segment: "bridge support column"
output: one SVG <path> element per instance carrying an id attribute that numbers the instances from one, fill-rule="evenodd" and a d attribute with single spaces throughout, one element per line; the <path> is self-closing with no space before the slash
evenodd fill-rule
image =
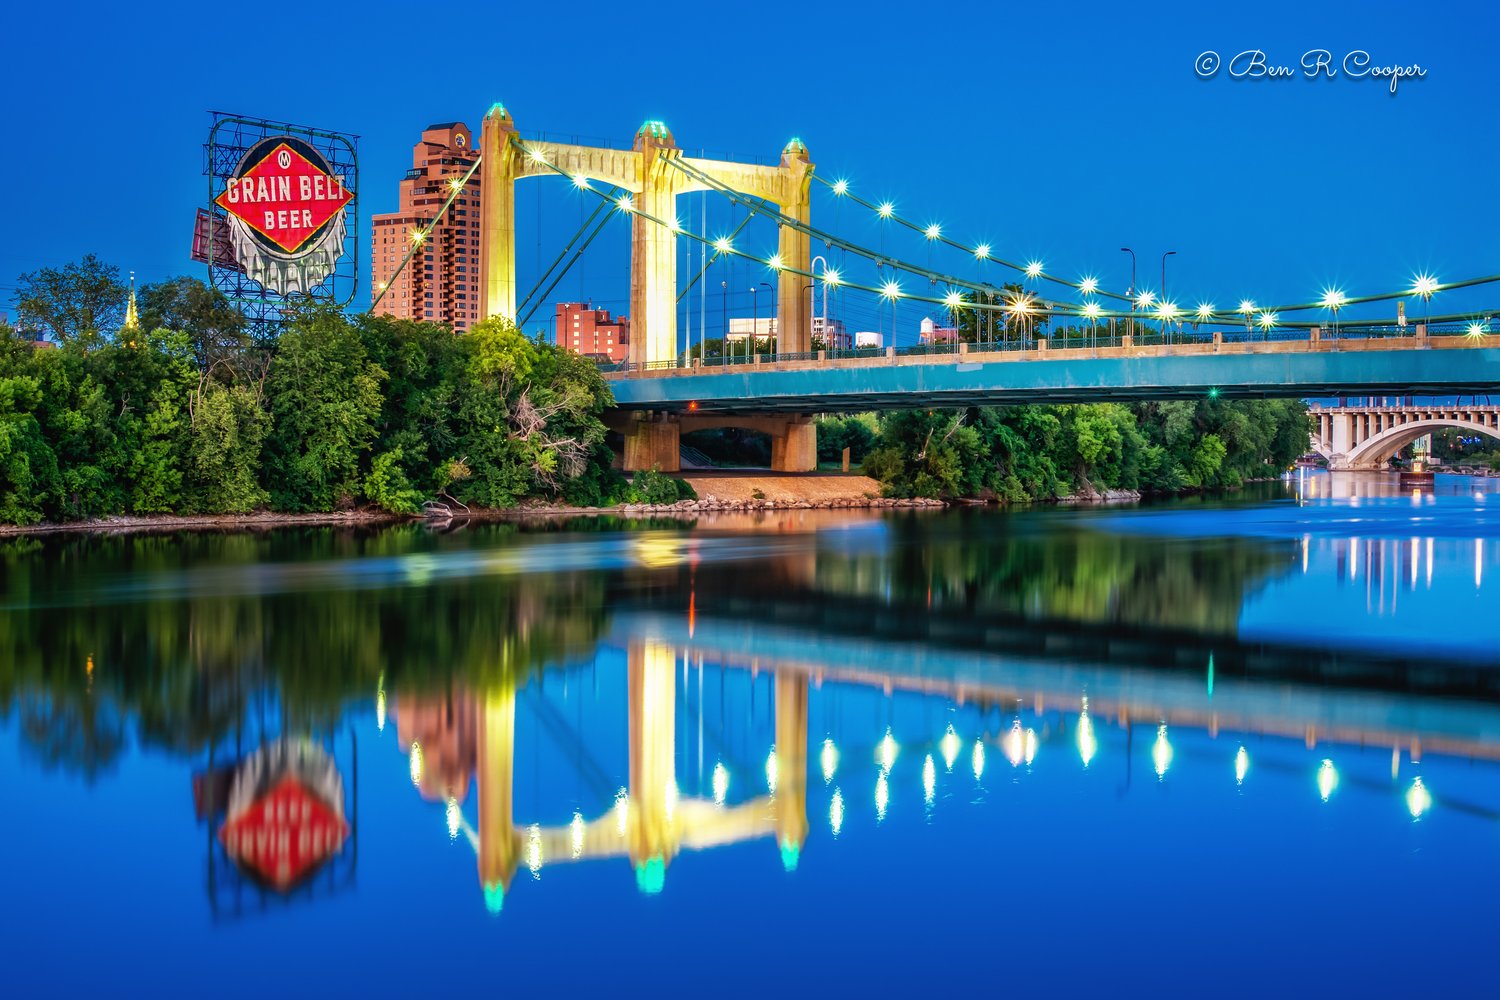
<path id="1" fill-rule="evenodd" d="M 803 287 L 810 280 L 803 275 L 811 271 L 810 239 L 807 234 L 787 226 L 780 226 L 778 250 L 786 269 L 779 274 L 777 296 L 777 353 L 805 353 L 811 351 L 811 297 L 804 294 Z M 810 220 L 810 184 L 812 173 L 806 147 L 794 140 L 782 153 L 782 166 L 789 174 L 786 184 L 790 191 L 781 209 L 782 213 L 806 225 Z"/>
<path id="2" fill-rule="evenodd" d="M 676 219 L 675 196 L 676 169 L 658 154 L 674 155 L 676 148 L 670 133 L 653 131 L 648 124 L 636 135 L 635 148 L 640 158 L 641 193 L 637 196 L 636 209 L 652 218 L 636 214 L 632 220 L 630 360 L 635 363 L 669 361 L 677 358 L 676 307 L 676 233 L 650 218 L 666 221 Z"/>
<path id="3" fill-rule="evenodd" d="M 516 319 L 516 296 L 514 186 L 516 175 L 516 152 L 511 140 L 517 129 L 503 106 L 497 103 L 487 113 L 482 123 L 481 146 L 483 161 L 479 171 L 482 200 L 480 218 L 481 222 L 480 257 L 483 274 L 481 286 L 481 314 L 483 318 L 500 317 Z"/>
<path id="4" fill-rule="evenodd" d="M 627 472 L 638 472 L 653 469 L 664 472 L 680 472 L 680 423 L 669 416 L 656 417 L 651 414 L 636 414 L 636 419 L 630 422 L 623 432 L 624 444 L 623 469 Z"/>
<path id="5" fill-rule="evenodd" d="M 783 434 L 772 434 L 772 470 L 779 472 L 800 472 L 815 471 L 817 467 L 817 450 L 816 425 L 809 421 L 799 421 L 795 418 L 789 420 Z"/>

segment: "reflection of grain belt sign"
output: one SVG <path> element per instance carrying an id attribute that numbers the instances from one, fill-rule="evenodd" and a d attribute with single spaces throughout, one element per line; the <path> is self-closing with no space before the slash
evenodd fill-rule
<path id="1" fill-rule="evenodd" d="M 266 745 L 248 757 L 235 771 L 224 823 L 217 834 L 227 854 L 250 873 L 279 891 L 287 891 L 341 850 L 350 828 L 344 816 L 342 780 L 330 755 L 309 741 L 288 739 Z"/>
<path id="2" fill-rule="evenodd" d="M 309 292 L 332 273 L 342 253 L 346 234 L 345 207 L 355 197 L 318 151 L 295 137 L 281 135 L 261 139 L 244 154 L 215 203 L 229 214 L 230 235 L 237 259 L 249 277 L 277 293 Z"/>

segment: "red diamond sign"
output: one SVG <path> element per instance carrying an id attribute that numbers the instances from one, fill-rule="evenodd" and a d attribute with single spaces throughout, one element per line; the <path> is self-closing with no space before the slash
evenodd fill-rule
<path id="1" fill-rule="evenodd" d="M 350 827 L 325 801 L 292 776 L 285 776 L 267 792 L 231 818 L 220 828 L 218 836 L 228 855 L 279 890 L 285 891 L 342 848 Z"/>
<path id="2" fill-rule="evenodd" d="M 344 187 L 341 179 L 330 172 L 325 163 L 316 163 L 283 141 L 258 160 L 229 180 L 225 189 L 214 202 L 285 252 L 295 254 L 353 199 L 354 194 Z"/>

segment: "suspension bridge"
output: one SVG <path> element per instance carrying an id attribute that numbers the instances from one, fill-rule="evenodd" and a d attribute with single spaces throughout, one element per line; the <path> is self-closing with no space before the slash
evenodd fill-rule
<path id="1" fill-rule="evenodd" d="M 480 155 L 437 213 L 442 218 L 472 176 L 481 178 L 482 314 L 517 319 L 519 306 L 539 303 L 612 217 L 628 217 L 630 228 L 630 360 L 603 368 L 618 406 L 612 424 L 626 436 L 625 469 L 678 470 L 682 427 L 751 425 L 770 434 L 778 472 L 816 468 L 816 433 L 810 419 L 816 413 L 894 408 L 1185 398 L 1477 394 L 1500 390 L 1500 346 L 1484 313 L 1431 314 L 1432 299 L 1441 293 L 1500 282 L 1500 274 L 1445 281 L 1420 273 L 1399 288 L 1355 296 L 1333 287 L 1304 302 L 1179 305 L 1157 289 L 1107 289 L 1094 275 L 1069 275 L 1035 260 L 1010 260 L 989 244 L 965 242 L 934 223 L 922 224 L 900 213 L 892 202 L 865 200 L 846 181 L 820 177 L 805 143 L 793 138 L 771 164 L 688 156 L 662 121 L 643 123 L 628 149 L 524 138 L 508 111 L 498 103 L 484 116 Z M 751 333 L 739 355 L 727 343 L 718 357 L 710 356 L 704 329 L 695 346 L 678 330 L 678 305 L 714 264 L 732 259 L 763 270 L 774 296 L 774 339 Z M 891 311 L 910 304 L 951 317 L 950 342 L 853 350 L 814 341 L 813 291 L 868 296 Z M 599 204 L 527 295 L 517 295 L 516 184 L 523 179 L 562 176 Z M 933 247 L 962 254 L 972 274 L 950 273 L 850 240 L 811 221 L 814 186 Z M 734 242 L 740 230 L 716 236 L 693 231 L 676 212 L 677 198 L 699 192 L 714 195 L 777 228 L 776 251 L 761 256 Z M 815 241 L 873 269 L 877 277 L 862 281 L 811 255 Z M 678 240 L 700 245 L 704 265 L 683 287 L 678 279 Z M 1393 306 L 1394 316 L 1348 321 L 1345 309 Z M 1407 323 L 1406 304 L 1422 310 L 1421 322 Z"/>

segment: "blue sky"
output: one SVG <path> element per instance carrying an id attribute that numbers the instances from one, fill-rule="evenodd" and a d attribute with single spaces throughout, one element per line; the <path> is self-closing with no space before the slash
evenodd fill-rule
<path id="1" fill-rule="evenodd" d="M 1491 240 L 1497 220 L 1486 137 L 1500 91 L 1488 60 L 1497 15 L 1483 4 L 1281 3 L 807 5 L 767 4 L 651 6 L 659 23 L 648 27 L 616 5 L 366 5 L 289 10 L 201 5 L 28 5 L 10 13 L 3 125 L 15 155 L 0 158 L 0 184 L 22 205 L 44 206 L 29 238 L 0 251 L 0 296 L 8 300 L 17 273 L 93 251 L 148 280 L 197 268 L 186 260 L 193 210 L 205 200 L 199 149 L 212 107 L 358 132 L 364 231 L 370 213 L 394 207 L 397 181 L 423 125 L 457 118 L 476 126 L 489 103 L 503 100 L 521 127 L 627 141 L 644 118 L 667 120 L 682 146 L 774 156 L 792 134 L 805 139 L 819 170 L 964 240 L 986 240 L 1012 259 L 1038 258 L 1061 275 L 1095 274 L 1110 289 L 1130 284 L 1125 245 L 1139 253 L 1141 287 L 1160 285 L 1160 253 L 1174 248 L 1167 281 L 1173 297 L 1188 303 L 1316 299 L 1330 285 L 1354 295 L 1394 290 L 1425 269 L 1443 280 L 1500 272 Z M 1363 48 L 1377 64 L 1422 65 L 1428 76 L 1403 83 L 1394 98 L 1372 80 L 1199 80 L 1192 67 L 1199 52 L 1263 49 L 1270 63 L 1295 67 L 1306 50 L 1322 47 L 1335 57 Z M 575 230 L 583 198 L 560 183 L 520 195 L 521 287 Z M 570 275 L 557 292 L 622 307 L 627 269 L 622 233 L 596 243 L 582 274 Z M 836 209 L 823 191 L 814 201 L 814 221 L 925 265 L 930 251 L 916 234 L 882 234 L 850 204 Z M 1500 306 L 1500 286 L 1438 297 L 1433 312 Z M 953 250 L 936 252 L 931 263 L 970 275 L 974 265 Z M 89 175 L 46 199 L 30 200 L 84 163 Z M 711 206 L 707 229 L 720 232 L 738 221 L 726 206 Z M 768 251 L 774 234 L 750 228 L 746 249 Z M 874 307 L 847 300 L 851 324 L 865 326 Z M 749 312 L 748 292 L 736 292 L 727 310 Z M 743 264 L 731 284 L 748 289 L 753 277 Z M 719 314 L 718 287 L 703 312 Z"/>

